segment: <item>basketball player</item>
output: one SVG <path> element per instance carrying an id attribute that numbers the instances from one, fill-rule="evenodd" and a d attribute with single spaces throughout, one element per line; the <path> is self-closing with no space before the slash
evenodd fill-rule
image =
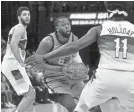
<path id="1" fill-rule="evenodd" d="M 89 109 L 97 105 L 99 105 L 107 101 L 113 97 L 114 97 L 118 98 L 120 105 L 125 111 L 134 112 L 134 25 L 126 20 L 128 13 L 127 13 L 130 8 L 130 2 L 122 1 L 118 2 L 110 1 L 109 2 L 105 2 L 105 4 L 109 14 L 110 20 L 106 22 L 99 26 L 94 27 L 89 30 L 86 35 L 85 35 L 80 39 L 79 40 L 72 43 L 69 43 L 54 51 L 43 56 L 39 55 L 38 56 L 36 55 L 31 57 L 26 60 L 27 64 L 33 63 L 34 61 L 34 64 L 39 63 L 43 60 L 47 60 L 56 57 L 68 55 L 78 51 L 83 48 L 91 44 L 95 41 L 97 40 L 101 56 L 100 59 L 99 65 L 96 73 L 96 77 L 91 84 L 88 83 L 85 88 L 84 88 L 80 97 L 80 99 L 75 109 L 75 111 L 80 112 L 84 112 Z"/>
<path id="2" fill-rule="evenodd" d="M 33 103 L 35 99 L 35 93 L 28 76 L 25 69 L 25 63 L 24 65 L 25 55 L 25 50 L 27 42 L 27 34 L 26 29 L 30 22 L 30 12 L 28 8 L 26 7 L 20 7 L 17 11 L 17 15 L 19 23 L 13 27 L 11 29 L 9 32 L 7 45 L 6 52 L 6 53 L 3 59 L 2 66 L 2 71 L 3 73 L 9 81 L 14 89 L 16 91 L 17 95 L 24 95 L 23 99 L 22 100 L 19 104 L 15 112 L 25 112 L 23 111 L 32 112 L 33 110 Z"/>
<path id="3" fill-rule="evenodd" d="M 50 60 L 47 60 L 47 65 L 44 66 L 45 71 L 44 75 L 46 84 L 48 88 L 52 90 L 54 94 L 50 95 L 50 99 L 51 99 L 59 103 L 65 107 L 68 111 L 69 112 L 73 112 L 74 109 L 76 105 L 75 100 L 76 99 L 77 101 L 79 97 L 83 88 L 84 88 L 84 84 L 83 82 L 73 83 L 67 80 L 67 78 L 63 75 L 62 70 L 62 66 L 73 62 L 82 63 L 82 61 L 78 53 L 74 53 L 68 56 L 55 58 Z M 66 17 L 60 17 L 56 19 L 54 23 L 55 29 L 56 31 L 52 33 L 51 33 L 47 36 L 41 41 L 39 46 L 36 52 L 36 55 L 43 55 L 47 53 L 51 52 L 58 48 L 67 43 L 70 43 L 79 39 L 71 32 L 71 25 L 69 19 Z M 50 71 L 46 66 L 51 66 L 51 70 L 52 69 L 57 66 L 57 70 L 52 70 L 56 72 L 54 72 Z M 39 68 L 37 69 L 41 69 L 37 66 L 41 66 L 39 65 L 35 66 Z"/>

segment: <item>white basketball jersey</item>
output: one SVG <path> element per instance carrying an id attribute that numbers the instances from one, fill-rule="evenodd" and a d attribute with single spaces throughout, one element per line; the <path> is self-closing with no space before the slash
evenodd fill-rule
<path id="1" fill-rule="evenodd" d="M 15 58 L 13 53 L 12 52 L 10 45 L 10 44 L 14 31 L 17 31 L 17 28 L 21 26 L 20 25 L 21 25 L 23 24 L 18 24 L 13 27 L 12 28 L 9 32 L 7 44 L 6 51 L 5 55 L 3 59 L 3 60 L 7 59 L 5 60 L 9 59 L 16 60 L 16 58 Z M 27 32 L 25 31 L 23 35 L 22 35 L 19 43 L 18 46 L 20 54 L 21 57 L 24 62 L 24 60 L 26 55 L 25 50 L 27 42 Z M 22 28 L 23 27 L 25 26 L 22 26 Z"/>
<path id="2" fill-rule="evenodd" d="M 134 25 L 131 23 L 127 21 L 109 21 L 102 24 L 102 30 L 99 38 L 98 39 L 98 43 L 101 56 L 100 59 L 99 68 L 104 68 L 118 70 L 130 71 L 134 71 Z"/>

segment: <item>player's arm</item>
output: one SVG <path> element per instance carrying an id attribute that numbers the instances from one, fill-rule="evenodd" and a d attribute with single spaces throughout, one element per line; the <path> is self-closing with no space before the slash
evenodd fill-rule
<path id="1" fill-rule="evenodd" d="M 43 39 L 40 43 L 38 48 L 36 52 L 36 55 L 43 55 L 49 52 L 50 52 L 51 48 L 52 50 L 53 43 L 52 38 L 48 37 L 47 37 Z M 45 71 L 45 69 L 51 71 L 57 72 L 61 72 L 61 66 L 58 66 L 50 65 L 44 62 L 45 63 L 41 63 L 44 64 L 42 66 L 44 69 Z"/>
<path id="2" fill-rule="evenodd" d="M 78 51 L 73 59 L 73 62 L 83 63 L 80 55 Z M 78 39 L 78 37 L 76 36 L 74 36 L 74 41 L 77 41 Z"/>
<path id="3" fill-rule="evenodd" d="M 87 46 L 91 44 L 96 41 L 98 36 L 98 32 L 100 29 L 100 27 L 98 26 L 96 27 L 94 27 L 89 30 L 86 35 L 83 36 L 83 37 L 76 41 L 71 43 L 66 44 L 59 48 L 45 55 L 44 54 L 44 59 L 47 59 L 45 60 L 50 59 L 56 57 L 64 56 L 69 55 L 73 53 L 77 52 Z"/>
<path id="4" fill-rule="evenodd" d="M 23 60 L 21 58 L 18 45 L 21 37 L 24 33 L 25 32 L 25 28 L 24 27 L 19 25 L 20 26 L 16 27 L 12 36 L 12 38 L 10 44 L 10 45 L 12 52 L 14 55 L 17 61 L 21 64 L 23 64 Z"/>

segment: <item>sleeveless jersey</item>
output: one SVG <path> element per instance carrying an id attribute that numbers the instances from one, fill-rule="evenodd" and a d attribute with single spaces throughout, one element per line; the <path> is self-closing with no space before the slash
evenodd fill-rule
<path id="1" fill-rule="evenodd" d="M 62 57 L 55 58 L 48 60 L 48 63 L 54 65 L 59 65 L 60 66 L 71 63 L 73 59 L 76 55 L 77 54 L 75 54 L 71 55 Z M 48 36 L 52 36 L 51 37 L 53 41 L 53 47 L 51 51 L 56 49 L 62 46 L 64 44 L 61 44 L 58 40 L 56 36 L 56 33 L 52 33 Z M 71 33 L 71 34 L 69 38 L 67 43 L 70 43 L 74 41 L 75 35 Z"/>
<path id="2" fill-rule="evenodd" d="M 100 68 L 104 68 L 117 70 L 130 71 L 134 71 L 134 25 L 127 21 L 108 21 L 102 24 L 102 30 L 99 38 L 98 39 L 98 44 L 101 56 L 100 58 L 100 62 L 98 67 Z"/>
<path id="3" fill-rule="evenodd" d="M 8 60 L 9 59 L 16 60 L 16 58 L 15 58 L 13 53 L 12 52 L 10 45 L 10 44 L 14 31 L 17 30 L 18 27 L 21 27 L 19 26 L 23 24 L 18 24 L 13 27 L 12 28 L 9 32 L 7 44 L 6 51 L 6 53 L 3 59 L 4 61 L 5 59 Z M 20 41 L 18 45 L 19 50 L 20 54 L 21 57 L 24 62 L 24 60 L 26 55 L 25 50 L 27 42 L 27 32 L 25 31 L 21 37 Z M 23 25 L 22 27 L 24 27 Z"/>

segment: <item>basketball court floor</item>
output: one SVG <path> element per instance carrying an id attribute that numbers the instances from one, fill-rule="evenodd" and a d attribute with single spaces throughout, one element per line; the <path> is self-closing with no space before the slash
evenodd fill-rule
<path id="1" fill-rule="evenodd" d="M 34 105 L 34 112 L 67 112 L 67 110 L 65 108 L 58 104 L 36 104 L 38 105 Z M 14 112 L 15 108 L 3 108 L 2 107 L 1 112 Z"/>

